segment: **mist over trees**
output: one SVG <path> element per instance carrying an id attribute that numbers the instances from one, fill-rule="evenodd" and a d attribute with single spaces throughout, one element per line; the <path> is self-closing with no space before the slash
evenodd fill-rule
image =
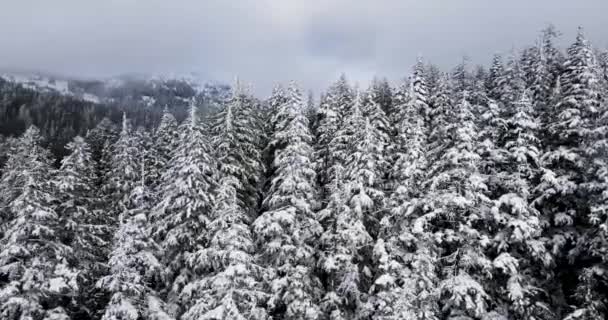
<path id="1" fill-rule="evenodd" d="M 541 33 L 537 43 L 507 55 L 495 55 L 489 67 L 474 67 L 466 59 L 446 73 L 420 57 L 395 85 L 377 78 L 367 87 L 356 87 L 344 74 L 322 93 L 317 103 L 294 82 L 276 86 L 270 98 L 260 101 L 239 80 L 211 106 L 186 88 L 175 91 L 156 105 L 131 109 L 33 90 L 0 80 L 0 272 L 0 319 L 21 320 L 319 319 L 582 320 L 608 318 L 608 54 L 592 47 L 581 30 L 565 52 L 556 47 L 557 31 L 550 26 Z"/>

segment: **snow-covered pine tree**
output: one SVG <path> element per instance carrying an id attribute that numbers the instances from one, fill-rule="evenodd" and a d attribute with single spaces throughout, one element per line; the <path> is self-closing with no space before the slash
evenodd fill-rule
<path id="1" fill-rule="evenodd" d="M 540 47 L 537 42 L 537 45 L 528 46 L 523 49 L 521 54 L 519 58 L 519 65 L 521 66 L 522 74 L 522 78 L 524 79 L 525 87 L 528 91 L 532 88 L 536 79 L 536 64 L 539 59 L 540 61 Z M 528 94 L 532 98 L 534 95 Z"/>
<path id="2" fill-rule="evenodd" d="M 379 141 L 385 149 L 389 143 L 391 135 L 391 128 L 389 120 L 386 114 L 379 103 L 376 101 L 379 99 L 376 95 L 377 93 L 372 86 L 364 93 L 363 104 L 361 107 L 363 116 L 369 119 L 370 124 L 377 133 Z"/>
<path id="3" fill-rule="evenodd" d="M 502 86 L 499 90 L 499 95 L 497 101 L 503 104 L 502 108 L 503 116 L 508 117 L 513 113 L 512 106 L 520 99 L 525 89 L 525 83 L 522 70 L 519 61 L 516 56 L 515 52 L 511 52 L 506 65 L 502 76 L 503 80 L 501 81 Z"/>
<path id="4" fill-rule="evenodd" d="M 345 166 L 345 176 L 347 187 L 352 193 L 349 203 L 355 212 L 365 218 L 368 230 L 376 227 L 378 213 L 384 206 L 385 194 L 384 196 L 385 171 L 387 167 L 386 150 L 388 143 L 388 135 L 382 130 L 386 122 L 380 109 L 375 107 L 370 108 L 364 105 L 360 109 L 374 110 L 365 117 L 363 110 L 357 111 L 357 101 L 356 101 L 352 111 L 352 119 L 346 122 L 354 134 L 348 138 L 349 144 L 349 150 Z M 373 230 L 373 235 L 377 234 L 377 230 Z M 355 99 L 363 100 L 363 97 Z"/>
<path id="5" fill-rule="evenodd" d="M 151 159 L 151 166 L 148 170 L 147 176 L 151 183 L 151 188 L 156 194 L 163 172 L 165 171 L 174 151 L 177 147 L 178 143 L 178 124 L 174 116 L 169 111 L 167 107 L 165 107 L 160 122 L 153 135 L 153 143 L 150 155 Z"/>
<path id="6" fill-rule="evenodd" d="M 111 146 L 115 143 L 118 138 L 119 133 L 115 125 L 108 117 L 104 117 L 97 125 L 96 127 L 88 131 L 85 138 L 91 149 L 91 155 L 96 165 L 97 185 L 101 186 L 110 168 L 110 159 L 112 155 L 112 150 Z"/>
<path id="7" fill-rule="evenodd" d="M 62 159 L 61 166 L 53 180 L 53 185 L 57 193 L 56 211 L 60 218 L 60 222 L 64 230 L 62 242 L 72 248 L 75 267 L 79 271 L 78 282 L 79 293 L 76 299 L 74 308 L 77 315 L 83 316 L 94 317 L 92 313 L 103 299 L 95 287 L 95 283 L 105 271 L 104 262 L 106 261 L 111 237 L 110 227 L 111 223 L 102 208 L 102 204 L 96 186 L 96 169 L 89 146 L 82 137 L 77 136 L 65 147 L 71 153 Z"/>
<path id="8" fill-rule="evenodd" d="M 518 319 L 554 319 L 553 315 L 542 291 L 542 275 L 552 264 L 552 255 L 546 250 L 542 236 L 542 226 L 540 214 L 530 201 L 533 189 L 536 183 L 539 169 L 540 155 L 539 147 L 540 141 L 536 136 L 540 125 L 535 117 L 532 102 L 524 91 L 519 101 L 512 105 L 513 113 L 506 121 L 507 130 L 503 134 L 504 147 L 501 148 L 502 158 L 496 165 L 498 171 L 495 176 L 497 187 L 493 208 L 487 219 L 485 229 L 493 233 L 490 245 L 487 249 L 487 255 L 492 261 L 494 276 L 485 285 L 486 290 L 497 301 L 495 313 Z"/>
<path id="9" fill-rule="evenodd" d="M 25 183 L 26 177 L 25 173 L 31 164 L 28 160 L 29 153 L 38 154 L 46 163 L 50 167 L 52 163 L 50 152 L 46 149 L 40 146 L 42 139 L 39 129 L 33 125 L 27 130 L 16 140 L 9 153 L 0 181 L 0 237 L 2 237 L 4 231 L 12 219 L 13 214 L 9 209 L 9 204 L 21 193 L 21 188 Z"/>
<path id="10" fill-rule="evenodd" d="M 353 100 L 352 89 L 348 83 L 344 74 L 329 88 L 317 112 L 315 139 L 315 156 L 317 163 L 318 180 L 323 192 L 322 199 L 326 198 L 327 189 L 331 184 L 331 179 L 334 175 L 331 171 L 333 166 L 337 164 L 344 165 L 345 160 L 343 150 L 344 144 L 336 144 L 335 136 L 343 125 L 344 117 L 351 105 Z"/>
<path id="11" fill-rule="evenodd" d="M 501 91 L 504 87 L 504 78 L 503 76 L 504 72 L 504 68 L 502 60 L 502 56 L 499 54 L 495 54 L 492 61 L 487 80 L 486 87 L 488 97 L 496 101 L 500 99 L 503 95 Z"/>
<path id="12" fill-rule="evenodd" d="M 0 318 L 10 320 L 33 319 L 31 320 L 69 319 L 66 308 L 76 296 L 78 288 L 77 278 L 78 272 L 72 268 L 73 251 L 62 242 L 65 233 L 59 216 L 52 206 L 55 199 L 51 182 L 53 171 L 48 151 L 39 146 L 40 134 L 38 129 L 32 125 L 22 136 L 16 151 L 9 159 L 9 163 L 19 161 L 20 165 L 12 164 L 8 168 L 20 170 L 17 174 L 11 171 L 6 171 L 4 177 L 15 184 L 10 186 L 11 198 L 5 209 L 10 220 L 5 220 L 4 234 L 0 242 Z"/>
<path id="13" fill-rule="evenodd" d="M 443 140 L 436 141 L 429 151 L 429 161 L 432 161 L 428 171 L 428 179 L 423 184 L 426 194 L 420 199 L 418 207 L 409 209 L 421 211 L 414 223 L 413 229 L 420 234 L 433 233 L 429 238 L 434 242 L 430 247 L 435 246 L 441 250 L 437 265 L 441 280 L 439 287 L 441 295 L 440 307 L 447 319 L 464 319 L 482 317 L 487 313 L 489 298 L 482 285 L 491 271 L 491 262 L 484 254 L 484 249 L 490 241 L 483 231 L 483 219 L 489 210 L 489 199 L 485 197 L 486 186 L 478 168 L 480 160 L 477 143 L 478 133 L 473 117 L 472 108 L 467 101 L 465 92 L 457 106 L 446 106 L 445 114 L 454 114 L 454 120 L 448 121 L 445 132 L 439 128 L 432 128 L 430 137 L 444 136 Z"/>
<path id="14" fill-rule="evenodd" d="M 331 320 L 354 319 L 359 311 L 364 318 L 366 314 L 362 299 L 365 290 L 361 288 L 362 275 L 358 264 L 364 260 L 360 250 L 364 247 L 371 246 L 373 240 L 366 230 L 361 218 L 355 214 L 348 204 L 350 191 L 346 187 L 344 173 L 344 168 L 337 164 L 332 172 L 335 176 L 331 180 L 332 185 L 329 189 L 330 193 L 329 203 L 319 214 L 319 219 L 324 227 L 324 231 L 320 239 L 321 258 L 320 263 L 323 273 L 324 284 L 326 291 L 320 305 L 323 312 Z M 360 112 L 355 110 L 361 118 Z"/>
<path id="15" fill-rule="evenodd" d="M 182 294 L 184 299 L 193 300 L 192 305 L 181 318 L 186 320 L 191 319 L 201 320 L 206 319 L 267 319 L 266 311 L 263 307 L 267 297 L 259 277 L 263 272 L 254 259 L 255 247 L 250 227 L 251 219 L 238 196 L 237 187 L 240 183 L 238 179 L 224 172 L 217 192 L 215 205 L 208 228 L 209 242 L 205 247 L 198 250 L 188 257 L 189 263 L 197 268 L 211 271 L 185 287 Z"/>
<path id="16" fill-rule="evenodd" d="M 579 283 L 575 292 L 575 296 L 577 303 L 574 311 L 569 314 L 567 320 L 592 319 L 608 318 L 608 298 L 605 291 L 608 286 L 608 260 L 606 254 L 608 250 L 608 160 L 608 113 L 606 109 L 606 102 L 604 101 L 601 115 L 590 132 L 589 141 L 585 142 L 587 160 L 588 176 L 583 189 L 590 193 L 589 202 L 589 213 L 587 218 L 590 225 L 577 240 L 576 251 L 580 257 L 585 257 L 586 262 L 578 277 Z"/>
<path id="17" fill-rule="evenodd" d="M 584 158 L 585 180 L 580 189 L 586 198 L 588 210 L 584 226 L 574 248 L 570 254 L 577 257 L 577 262 L 581 266 L 578 273 L 578 281 L 574 296 L 575 300 L 574 309 L 566 319 L 571 320 L 602 318 L 608 317 L 608 296 L 606 292 L 608 285 L 608 262 L 606 254 L 608 250 L 608 143 L 608 106 L 605 96 L 606 88 L 601 79 L 603 71 L 599 65 L 587 65 L 586 69 L 579 73 L 580 77 L 577 81 L 579 98 L 574 98 L 583 104 L 589 115 L 584 140 L 582 145 Z M 600 95 L 603 99 L 597 105 L 593 102 L 598 96 L 594 94 L 594 90 L 600 90 Z M 566 71 L 573 66 L 566 65 Z M 590 57 L 589 51 L 584 54 Z M 574 91 L 563 91 L 568 94 Z M 587 72 L 596 72 L 591 75 Z"/>
<path id="18" fill-rule="evenodd" d="M 374 155 L 375 164 L 368 163 L 369 166 L 375 166 L 374 170 L 377 176 L 375 179 L 376 188 L 383 190 L 386 188 L 385 184 L 387 179 L 390 161 L 389 158 L 389 150 L 391 145 L 391 141 L 393 128 L 391 127 L 389 119 L 381 107 L 377 102 L 376 92 L 372 87 L 367 90 L 363 99 L 362 112 L 363 116 L 369 121 L 370 129 L 370 134 L 374 140 L 374 151 L 370 150 L 369 152 Z M 382 206 L 377 206 L 378 210 L 374 211 L 375 218 L 374 226 L 368 225 L 371 232 L 375 235 L 378 231 L 377 222 L 381 219 L 382 215 L 379 211 Z M 416 89 L 422 90 L 419 85 Z M 415 87 L 418 84 L 414 83 Z M 378 152 L 377 155 L 373 153 Z"/>
<path id="19" fill-rule="evenodd" d="M 434 162 L 441 156 L 444 142 L 448 137 L 448 124 L 454 120 L 455 116 L 453 103 L 451 97 L 449 79 L 448 75 L 443 74 L 438 81 L 436 91 L 431 97 L 430 102 L 430 115 L 429 119 L 426 119 L 426 127 L 429 129 L 427 143 L 427 160 L 430 162 Z"/>
<path id="20" fill-rule="evenodd" d="M 416 74 L 415 67 L 414 86 L 413 100 L 401 111 L 405 114 L 397 128 L 398 147 L 397 152 L 398 156 L 391 173 L 391 195 L 388 206 L 389 211 L 381 222 L 381 232 L 374 248 L 374 259 L 378 265 L 376 278 L 371 290 L 366 313 L 371 315 L 372 319 L 437 319 L 438 311 L 438 295 L 436 291 L 438 281 L 436 268 L 437 250 L 431 246 L 429 234 L 420 232 L 412 228 L 417 212 L 409 209 L 417 207 L 417 201 L 422 194 L 421 189 L 426 167 L 426 142 L 425 113 L 428 113 L 428 98 L 422 73 Z"/>
<path id="21" fill-rule="evenodd" d="M 466 98 L 470 100 L 470 95 L 472 82 L 471 75 L 469 69 L 469 60 L 470 60 L 467 56 L 463 56 L 461 62 L 454 68 L 450 74 L 451 97 L 455 101 L 461 101 L 465 92 L 466 94 Z"/>
<path id="22" fill-rule="evenodd" d="M 118 140 L 112 146 L 112 152 L 109 163 L 108 171 L 106 174 L 105 181 L 102 189 L 106 197 L 107 206 L 106 211 L 112 221 L 117 222 L 118 215 L 125 210 L 128 209 L 127 205 L 132 191 L 139 182 L 141 172 L 138 168 L 140 160 L 140 144 L 134 136 L 125 113 L 123 114 L 122 127 Z"/>
<path id="23" fill-rule="evenodd" d="M 267 110 L 267 114 L 264 118 L 268 120 L 267 123 L 267 128 L 266 132 L 270 134 L 276 130 L 273 126 L 275 124 L 272 120 L 277 114 L 280 110 L 283 105 L 288 102 L 288 98 L 285 91 L 286 91 L 284 87 L 279 84 L 274 87 L 272 91 L 271 95 L 268 99 L 267 103 L 268 107 Z"/>
<path id="24" fill-rule="evenodd" d="M 600 101 L 597 76 L 594 69 L 595 57 L 587 41 L 580 30 L 575 42 L 568 50 L 568 58 L 564 64 L 562 77 L 560 77 L 561 101 L 555 106 L 554 115 L 548 127 L 550 138 L 547 152 L 543 154 L 541 160 L 543 171 L 540 183 L 536 189 L 535 203 L 546 220 L 547 226 L 545 233 L 549 239 L 548 244 L 555 259 L 554 276 L 557 281 L 553 281 L 548 289 L 553 292 L 553 299 L 560 301 L 554 307 L 559 317 L 563 314 L 574 289 L 570 262 L 585 258 L 576 255 L 577 251 L 571 251 L 580 235 L 582 228 L 587 225 L 586 212 L 588 199 L 581 186 L 584 181 L 585 164 L 584 143 L 588 130 L 592 124 L 590 120 L 596 115 Z"/>
<path id="25" fill-rule="evenodd" d="M 321 231 L 319 223 L 315 220 L 314 211 L 317 207 L 312 139 L 303 108 L 302 96 L 295 83 L 291 83 L 287 91 L 288 101 L 281 106 L 274 119 L 275 131 L 272 136 L 270 145 L 274 147 L 273 173 L 269 189 L 263 203 L 264 211 L 253 223 L 260 265 L 268 269 L 265 277 L 269 290 L 268 312 L 273 317 L 285 319 L 317 319 L 321 317 L 317 306 L 320 293 L 320 282 L 312 272 L 315 265 L 313 245 Z"/>
<path id="26" fill-rule="evenodd" d="M 312 130 L 314 124 L 317 111 L 314 94 L 312 90 L 309 90 L 307 95 L 307 99 L 305 107 L 305 114 L 309 122 L 310 129 Z"/>
<path id="27" fill-rule="evenodd" d="M 399 206 L 401 202 L 406 201 L 416 196 L 416 192 L 420 191 L 417 187 L 423 178 L 426 165 L 426 157 L 427 129 L 426 124 L 431 120 L 431 111 L 428 103 L 429 99 L 421 61 L 419 61 L 414 68 L 413 82 L 408 95 L 411 99 L 406 100 L 406 104 L 399 105 L 398 111 L 400 120 L 395 126 L 396 135 L 391 149 L 394 159 L 392 163 L 392 168 L 389 174 L 389 181 L 388 185 L 392 192 L 392 199 L 390 207 Z"/>
<path id="28" fill-rule="evenodd" d="M 488 76 L 488 72 L 483 65 L 476 65 L 472 73 L 470 100 L 471 104 L 478 107 L 477 109 L 473 110 L 475 117 L 477 118 L 479 117 L 479 106 L 483 105 L 487 103 L 489 99 L 486 92 L 486 84 Z"/>
<path id="29" fill-rule="evenodd" d="M 217 186 L 217 166 L 215 160 L 211 155 L 211 146 L 199 123 L 196 104 L 192 103 L 188 117 L 179 127 L 179 145 L 168 164 L 167 169 L 162 175 L 159 191 L 160 200 L 152 210 L 152 228 L 155 239 L 160 246 L 163 281 L 160 285 L 159 291 L 166 302 L 170 304 L 171 315 L 178 316 L 186 305 L 179 300 L 179 296 L 184 286 L 192 281 L 194 274 L 201 270 L 193 270 L 187 263 L 186 258 L 187 254 L 193 252 L 206 241 L 208 235 L 206 231 L 209 224 L 211 210 L 214 204 L 214 191 Z"/>
<path id="30" fill-rule="evenodd" d="M 155 254 L 159 249 L 149 233 L 148 222 L 148 216 L 150 212 L 152 196 L 145 184 L 144 161 L 142 156 L 140 162 L 141 170 L 141 181 L 138 186 L 135 186 L 128 198 L 129 204 L 124 207 L 130 208 L 120 213 L 119 226 L 114 237 L 114 244 L 108 261 L 109 273 L 97 282 L 97 286 L 111 294 L 110 300 L 103 313 L 102 320 L 137 320 L 141 319 L 162 320 L 169 320 L 174 318 L 163 310 L 163 305 L 156 292 L 151 286 L 152 281 L 161 271 L 162 267 Z"/>
<path id="31" fill-rule="evenodd" d="M 260 132 L 254 113 L 254 100 L 238 80 L 233 87 L 232 96 L 212 118 L 210 132 L 214 153 L 219 165 L 219 169 L 222 174 L 236 178 L 238 183 L 233 186 L 237 191 L 240 206 L 252 216 L 256 215 L 258 208 L 258 188 L 264 169 L 261 157 L 260 142 Z"/>
<path id="32" fill-rule="evenodd" d="M 440 69 L 436 65 L 430 64 L 426 64 L 424 68 L 424 72 L 427 84 L 429 95 L 431 97 L 435 95 L 437 91 L 439 84 L 439 82 L 443 74 Z"/>
<path id="33" fill-rule="evenodd" d="M 333 201 L 345 201 L 331 204 L 326 210 L 338 210 L 333 213 L 325 211 L 322 215 L 324 220 L 323 225 L 327 226 L 321 239 L 324 255 L 321 264 L 328 278 L 329 289 L 324 299 L 323 309 L 335 319 L 350 319 L 363 310 L 368 284 L 372 277 L 370 265 L 372 241 L 369 228 L 377 228 L 378 213 L 384 206 L 383 178 L 385 174 L 380 170 L 385 167 L 384 149 L 385 145 L 382 141 L 382 134 L 373 127 L 369 119 L 362 115 L 363 97 L 357 92 L 354 103 L 342 129 L 338 132 L 335 138 L 347 146 L 347 159 L 343 170 L 335 170 L 336 178 L 344 176 L 342 186 L 334 186 L 335 192 L 343 192 L 338 196 L 332 196 Z"/>
<path id="34" fill-rule="evenodd" d="M 279 84 L 274 87 L 271 95 L 266 102 L 259 118 L 261 121 L 261 127 L 264 134 L 260 145 L 263 149 L 262 157 L 265 169 L 264 180 L 261 184 L 263 190 L 267 189 L 273 174 L 273 167 L 272 163 L 274 158 L 274 153 L 276 149 L 275 145 L 271 144 L 271 137 L 276 129 L 275 127 L 280 119 L 277 116 L 280 109 L 288 100 L 285 90 L 282 85 Z"/>
<path id="35" fill-rule="evenodd" d="M 152 133 L 142 126 L 138 126 L 136 130 L 133 133 L 133 137 L 137 145 L 138 154 L 137 155 L 141 161 L 142 158 L 144 162 L 143 166 L 147 172 L 144 172 L 140 170 L 140 174 L 143 173 L 146 180 L 145 182 L 147 186 L 150 186 L 154 180 L 149 176 L 149 172 L 152 171 L 151 169 L 156 161 L 153 147 L 154 143 L 153 140 L 154 138 Z"/>
<path id="36" fill-rule="evenodd" d="M 409 77 L 404 77 L 400 82 L 398 86 L 396 87 L 393 100 L 393 112 L 389 116 L 389 120 L 391 125 L 392 131 L 392 136 L 393 140 L 389 150 L 391 150 L 400 143 L 397 140 L 397 128 L 403 120 L 406 115 L 405 111 L 410 104 L 410 100 L 412 99 L 412 86 Z"/>
<path id="37" fill-rule="evenodd" d="M 394 112 L 393 105 L 393 90 L 390 85 L 386 78 L 380 79 L 374 78 L 372 82 L 371 89 L 373 92 L 372 96 L 375 103 L 377 103 L 388 117 Z"/>
<path id="38" fill-rule="evenodd" d="M 501 182 L 498 176 L 505 161 L 506 156 L 504 150 L 505 143 L 504 138 L 508 125 L 506 119 L 510 118 L 515 111 L 515 106 L 521 97 L 525 88 L 525 84 L 522 71 L 514 52 L 512 52 L 509 57 L 506 65 L 495 81 L 495 86 L 490 94 L 493 98 L 479 106 L 479 116 L 476 122 L 480 131 L 480 148 L 478 152 L 482 157 L 479 169 L 481 173 L 488 177 L 487 185 L 489 190 L 488 194 L 492 197 L 499 197 L 502 193 L 500 186 Z"/>

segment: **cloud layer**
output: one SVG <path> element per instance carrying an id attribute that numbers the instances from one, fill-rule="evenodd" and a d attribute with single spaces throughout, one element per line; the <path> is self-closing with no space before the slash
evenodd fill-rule
<path id="1" fill-rule="evenodd" d="M 435 0 L 420 1 L 400 0 L 360 1 L 350 0 L 184 0 L 178 1 L 142 0 L 111 0 L 99 1 L 59 0 L 51 1 L 22 0 L 0 2 L 0 68 L 39 70 L 77 76 L 109 76 L 124 73 L 161 73 L 198 71 L 210 79 L 229 81 L 236 75 L 253 83 L 256 91 L 265 96 L 275 82 L 295 79 L 314 91 L 324 87 L 344 71 L 353 81 L 366 82 L 377 74 L 395 80 L 408 74 L 417 55 L 447 68 L 456 64 L 465 53 L 476 63 L 487 63 L 494 52 L 505 52 L 533 42 L 539 31 L 548 23 L 553 23 L 562 31 L 565 45 L 571 42 L 578 25 L 583 25 L 588 36 L 598 48 L 604 48 L 608 42 L 608 31 L 604 16 L 608 9 L 608 2 L 604 0 L 527 0 L 498 1 L 476 0 L 447 1 Z"/>

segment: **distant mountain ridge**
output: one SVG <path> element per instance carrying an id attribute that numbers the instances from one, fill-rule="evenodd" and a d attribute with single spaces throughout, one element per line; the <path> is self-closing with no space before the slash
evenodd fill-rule
<path id="1" fill-rule="evenodd" d="M 229 86 L 218 82 L 206 81 L 199 73 L 160 75 L 128 74 L 107 78 L 78 78 L 40 73 L 8 72 L 1 72 L 0 77 L 7 81 L 17 83 L 26 88 L 41 92 L 54 93 L 70 96 L 93 103 L 117 104 L 141 104 L 149 106 L 156 104 L 169 104 L 169 98 L 174 97 L 179 100 L 186 101 L 194 97 L 212 101 L 224 99 L 229 90 Z M 159 92 L 165 94 L 170 93 L 168 97 L 158 99 Z"/>
<path id="2" fill-rule="evenodd" d="M 141 126 L 149 129 L 156 126 L 166 106 L 180 121 L 186 117 L 187 107 L 193 101 L 199 105 L 199 110 L 204 113 L 209 112 L 228 98 L 230 86 L 221 83 L 205 81 L 197 74 L 152 76 L 142 75 L 127 75 L 103 79 L 78 79 L 41 73 L 0 72 L 0 135 L 13 136 L 21 134 L 28 126 L 33 124 L 39 127 L 56 155 L 60 155 L 64 152 L 63 145 L 77 134 L 83 135 L 106 116 L 117 124 L 124 111 L 134 126 Z"/>

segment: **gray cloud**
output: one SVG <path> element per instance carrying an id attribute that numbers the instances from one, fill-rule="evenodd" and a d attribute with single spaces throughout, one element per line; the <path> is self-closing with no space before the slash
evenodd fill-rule
<path id="1" fill-rule="evenodd" d="M 364 83 L 376 75 L 397 79 L 408 74 L 417 55 L 422 54 L 426 59 L 448 68 L 458 63 L 464 54 L 469 55 L 474 63 L 487 63 L 494 52 L 505 52 L 532 43 L 546 23 L 553 22 L 563 33 L 564 44 L 571 42 L 578 25 L 583 25 L 588 36 L 598 48 L 605 48 L 608 34 L 604 15 L 608 8 L 606 0 L 526 0 L 498 1 L 476 0 L 446 1 L 435 0 L 419 1 L 392 0 L 366 1 L 344 0 L 206 0 L 161 1 L 157 0 L 116 0 L 94 1 L 68 0 L 43 1 L 29 0 L 11 1 L 0 1 L 0 68 L 40 70 L 78 76 L 109 76 L 127 72 L 159 73 L 199 71 L 210 79 L 229 81 L 237 75 L 253 84 L 256 91 L 263 95 L 268 94 L 274 82 L 296 79 L 304 86 L 319 91 L 344 71 L 354 81 Z"/>

